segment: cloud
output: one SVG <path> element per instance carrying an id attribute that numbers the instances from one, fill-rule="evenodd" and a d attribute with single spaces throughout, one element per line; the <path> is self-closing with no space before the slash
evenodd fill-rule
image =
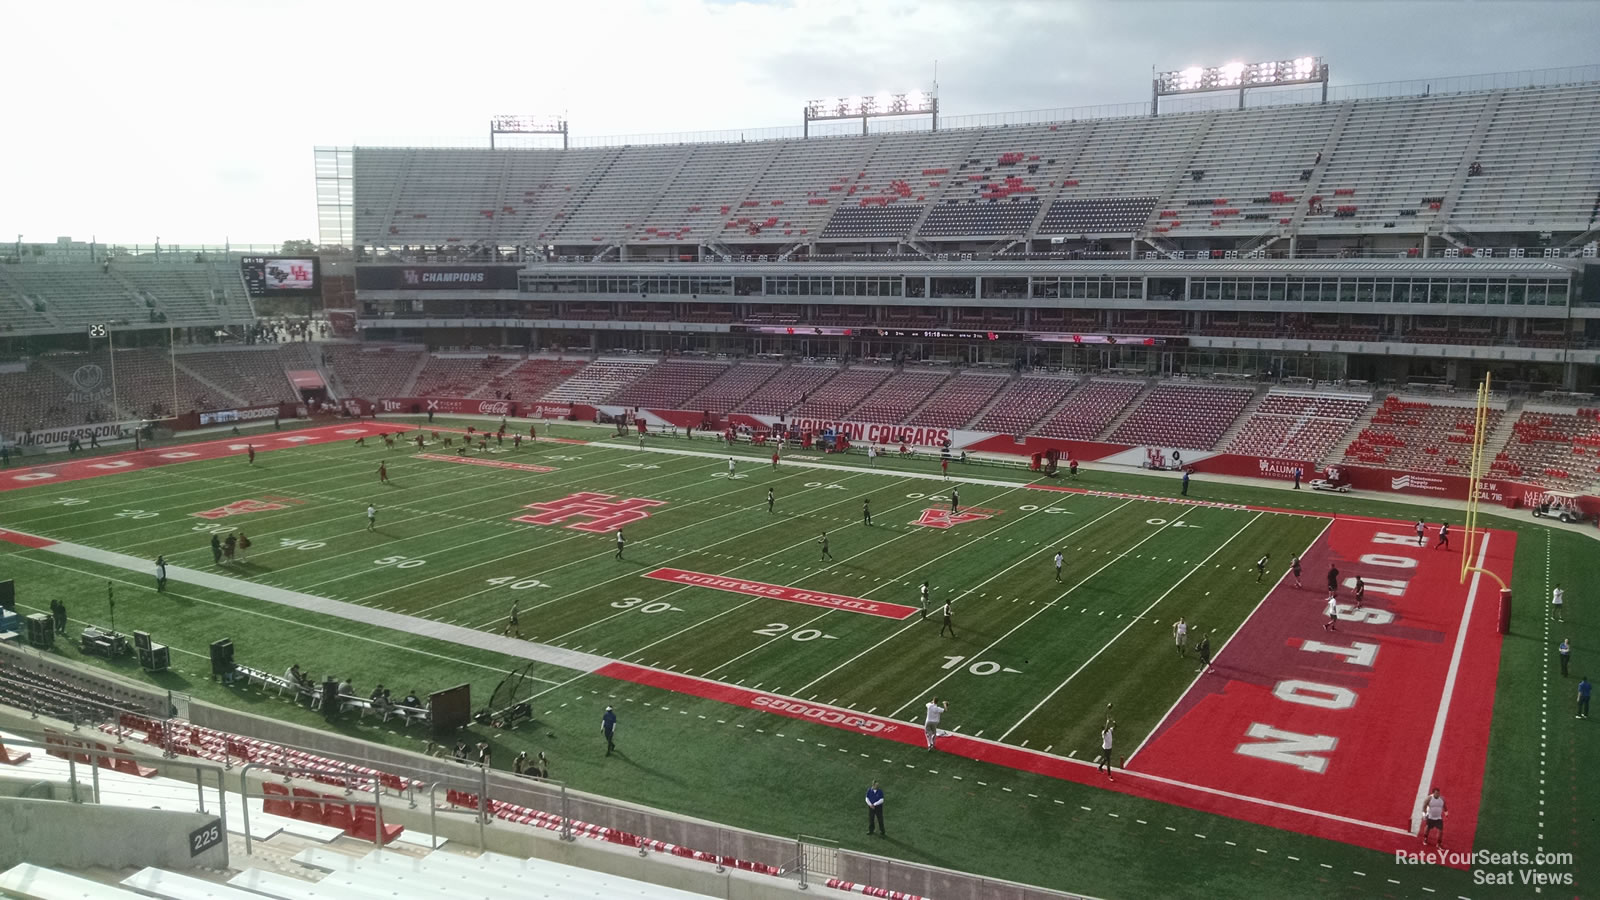
<path id="1" fill-rule="evenodd" d="M 68 234 L 125 240 L 272 242 L 315 233 L 311 154 L 313 146 L 395 142 L 442 146 L 482 145 L 492 114 L 566 114 L 578 137 L 797 127 L 806 100 L 926 88 L 937 59 L 942 113 L 948 119 L 981 113 L 1107 105 L 1148 100 L 1151 69 L 1316 54 L 1328 58 L 1337 85 L 1583 64 L 1592 61 L 1596 6 L 1586 2 L 1176 2 L 1172 0 L 1013 2 L 1006 0 L 607 0 L 603 3 L 503 3 L 461 7 L 403 0 L 373 6 L 293 0 L 168 3 L 157 16 L 122 3 L 83 2 L 22 4 L 7 10 L 8 51 L 0 57 L 0 83 L 8 84 L 7 141 L 0 145 L 0 162 L 10 174 L 1 232 L 45 240 Z"/>

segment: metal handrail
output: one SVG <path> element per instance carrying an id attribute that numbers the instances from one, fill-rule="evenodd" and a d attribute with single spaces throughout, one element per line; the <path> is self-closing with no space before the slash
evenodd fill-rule
<path id="1" fill-rule="evenodd" d="M 249 791 L 249 773 L 253 768 L 284 775 L 285 782 L 293 775 L 308 776 L 327 775 L 324 770 L 252 760 L 246 763 L 240 770 L 240 796 L 244 810 L 242 820 L 246 855 L 252 854 L 252 837 L 250 829 L 248 799 L 253 798 Z M 371 781 L 373 801 L 346 799 L 345 804 L 352 807 L 372 807 L 374 811 L 374 844 L 380 851 L 384 846 L 384 824 L 381 800 L 383 787 L 378 775 L 366 776 L 355 772 L 337 773 L 346 783 L 345 791 L 347 796 L 352 792 L 351 783 Z M 264 789 L 260 796 L 265 804 L 268 796 Z M 289 795 L 288 799 L 292 804 L 293 796 Z"/>
<path id="2" fill-rule="evenodd" d="M 90 799 L 86 802 L 99 803 L 102 795 L 99 776 L 100 767 L 94 760 L 121 758 L 131 759 L 137 764 L 141 757 L 126 750 L 103 751 L 91 745 L 87 738 L 73 737 L 64 733 L 41 733 L 32 737 L 28 732 L 10 728 L 6 742 L 7 747 L 21 747 L 49 754 L 62 752 L 68 764 L 69 802 L 80 804 L 85 802 L 79 795 L 78 755 L 90 756 Z M 164 764 L 194 769 L 197 792 L 197 812 L 204 814 L 208 812 L 205 798 L 205 772 L 216 772 L 220 826 L 223 834 L 227 834 L 227 802 L 223 770 L 214 765 L 195 761 L 162 760 Z M 224 869 L 229 866 L 229 850 L 227 841 L 222 841 Z M 49 784 L 42 780 L 39 784 Z"/>

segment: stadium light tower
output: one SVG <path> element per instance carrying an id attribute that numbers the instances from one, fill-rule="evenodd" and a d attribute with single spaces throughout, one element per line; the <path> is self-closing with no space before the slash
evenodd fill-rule
<path id="1" fill-rule="evenodd" d="M 900 116 L 927 115 L 932 116 L 932 130 L 937 132 L 938 114 L 938 100 L 935 90 L 905 93 L 881 93 L 876 96 L 864 96 L 857 98 L 843 97 L 833 101 L 817 100 L 808 102 L 804 108 L 803 137 L 809 137 L 809 124 L 814 121 L 840 120 L 861 118 L 863 135 L 868 134 L 868 121 L 873 118 Z"/>
<path id="2" fill-rule="evenodd" d="M 499 134 L 559 134 L 562 139 L 563 149 L 568 149 L 568 122 L 562 117 L 546 117 L 502 115 L 492 117 L 490 131 L 491 150 L 495 148 L 495 136 Z"/>
<path id="3" fill-rule="evenodd" d="M 1181 70 L 1155 73 L 1153 80 L 1152 117 L 1158 113 L 1160 97 L 1178 94 L 1239 90 L 1239 109 L 1244 109 L 1246 90 L 1287 85 L 1322 83 L 1322 103 L 1327 101 L 1329 67 L 1321 57 L 1300 57 L 1294 59 L 1252 63 L 1231 62 L 1223 65 L 1206 67 L 1192 66 Z"/>

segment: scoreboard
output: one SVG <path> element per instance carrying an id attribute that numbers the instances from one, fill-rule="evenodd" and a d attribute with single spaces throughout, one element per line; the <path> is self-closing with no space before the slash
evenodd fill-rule
<path id="1" fill-rule="evenodd" d="M 266 297 L 278 295 L 313 294 L 320 290 L 319 277 L 319 259 L 315 257 L 242 257 L 241 270 L 250 297 Z"/>

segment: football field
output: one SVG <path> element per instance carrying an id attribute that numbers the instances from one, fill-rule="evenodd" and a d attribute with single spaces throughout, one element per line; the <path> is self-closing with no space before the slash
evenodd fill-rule
<path id="1" fill-rule="evenodd" d="M 545 726 L 587 695 L 595 721 L 604 703 L 658 705 L 667 691 L 683 715 L 766 733 L 786 719 L 816 726 L 801 749 L 774 757 L 803 777 L 819 733 L 846 732 L 829 751 L 866 759 L 878 744 L 923 752 L 926 705 L 944 703 L 937 750 L 984 770 L 999 767 L 1382 851 L 1412 839 L 1413 795 L 1427 778 L 1482 779 L 1497 668 L 1461 666 L 1494 642 L 1492 590 L 1458 583 L 1459 552 L 1410 547 L 1410 523 L 1105 489 L 1087 472 L 1079 482 L 1038 478 L 1016 468 L 910 463 L 792 453 L 773 466 L 765 448 L 726 449 L 718 440 L 618 437 L 596 429 L 558 428 L 565 441 L 499 442 L 460 456 L 461 424 L 417 427 L 387 420 L 214 441 L 177 450 L 60 464 L 0 495 L 8 578 L 78 578 L 113 572 L 120 630 L 149 629 L 200 670 L 208 641 L 232 636 L 240 663 L 278 673 L 294 662 L 317 676 L 354 677 L 361 693 L 379 676 L 399 695 L 469 680 L 480 708 L 508 670 L 527 668 L 526 701 Z M 1515 535 L 1493 531 L 1478 562 L 1509 579 Z M 215 563 L 210 538 L 243 532 L 252 546 L 241 558 Z M 1460 789 L 1452 810 L 1468 841 L 1476 825 L 1478 798 Z M 687 751 L 714 770 L 721 737 L 710 729 Z M 939 778 L 972 779 L 974 769 L 895 760 Z M 1095 769 L 1107 723 L 1114 723 L 1113 776 Z M 173 567 L 166 595 L 154 591 L 153 562 L 159 554 Z M 1326 619 L 1327 569 L 1338 566 L 1336 617 Z M 91 599 L 75 592 L 73 618 L 100 621 Z M 1379 651 L 1377 634 L 1400 618 L 1405 628 Z M 1215 660 L 1209 672 L 1197 656 L 1203 638 Z M 1299 588 L 1289 562 L 1304 557 Z"/>
<path id="2" fill-rule="evenodd" d="M 955 702 L 944 728 L 1047 750 L 1096 748 L 1104 705 L 1119 701 L 1118 726 L 1127 737 L 1148 732 L 1189 682 L 1195 666 L 1173 652 L 1173 622 L 1184 615 L 1194 633 L 1231 634 L 1272 584 L 1255 584 L 1254 560 L 1267 552 L 1286 565 L 1324 530 L 1326 519 L 1217 506 L 1175 507 L 1170 503 L 861 472 L 838 473 L 740 456 L 735 471 L 709 441 L 704 457 L 547 442 L 489 453 L 471 461 L 537 464 L 552 471 L 533 472 L 384 446 L 352 447 L 344 441 L 261 456 L 253 466 L 237 455 L 47 491 L 10 506 L 5 527 L 242 579 L 498 634 L 516 604 L 523 639 L 919 723 L 926 703 L 936 695 Z M 246 561 L 214 568 L 207 541 L 212 533 L 246 532 L 253 545 Z M 726 590 L 681 582 L 673 572 L 727 576 Z M 940 634 L 944 603 L 951 603 L 953 633 Z M 930 613 L 923 617 L 919 586 L 929 585 Z M 366 529 L 367 505 L 377 507 L 377 527 Z M 960 492 L 958 513 L 950 516 L 950 487 Z M 1065 557 L 1059 581 L 1051 559 L 1058 549 Z M 627 540 L 617 560 L 615 530 Z M 380 460 L 391 481 L 377 483 Z"/>

